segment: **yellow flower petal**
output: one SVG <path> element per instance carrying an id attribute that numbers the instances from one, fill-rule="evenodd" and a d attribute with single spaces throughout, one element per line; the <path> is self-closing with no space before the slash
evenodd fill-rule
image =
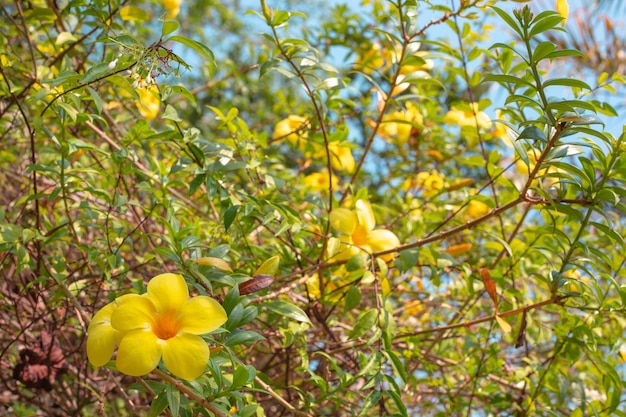
<path id="1" fill-rule="evenodd" d="M 111 316 L 111 323 L 114 328 L 122 332 L 126 332 L 139 329 L 143 330 L 151 328 L 155 314 L 155 307 L 151 301 L 147 297 L 134 294 L 129 296 L 126 300 L 114 310 Z"/>
<path id="2" fill-rule="evenodd" d="M 152 86 L 148 87 L 142 88 L 137 88 L 137 92 L 140 100 L 136 101 L 136 105 L 139 111 L 146 120 L 150 121 L 156 118 L 158 114 L 160 107 L 160 99 L 158 89 L 156 86 Z"/>
<path id="3" fill-rule="evenodd" d="M 171 310 L 177 310 L 183 306 L 187 301 L 189 297 L 188 287 L 181 275 L 169 273 L 165 273 L 154 277 L 149 282 L 147 288 L 147 295 L 158 311 Z"/>
<path id="4" fill-rule="evenodd" d="M 123 333 L 113 328 L 111 324 L 111 317 L 114 310 L 123 302 L 133 297 L 133 294 L 120 296 L 114 301 L 106 305 L 95 314 L 90 323 L 88 328 L 87 349 L 88 360 L 95 366 L 103 366 L 111 359 L 115 346 L 121 339 Z"/>
<path id="5" fill-rule="evenodd" d="M 197 335 L 208 333 L 216 329 L 226 322 L 227 316 L 223 307 L 215 300 L 206 296 L 198 296 L 191 299 L 183 305 L 180 311 L 181 323 L 181 332 L 191 333 Z"/>
<path id="6" fill-rule="evenodd" d="M 350 236 L 344 235 L 337 238 L 342 242 L 337 253 L 331 258 L 334 261 L 341 261 L 348 260 L 359 253 L 359 250 L 353 243 Z"/>
<path id="7" fill-rule="evenodd" d="M 141 376 L 149 373 L 156 368 L 161 357 L 161 343 L 152 331 L 136 330 L 126 334 L 121 341 L 118 350 L 116 365 L 118 370 L 126 375 L 135 376 Z"/>
<path id="8" fill-rule="evenodd" d="M 103 366 L 111 359 L 115 346 L 116 340 L 115 336 L 116 330 L 111 326 L 110 321 L 111 315 L 115 307 L 115 301 L 108 304 L 95 314 L 88 327 L 87 350 L 88 359 L 91 364 L 95 366 Z"/>
<path id="9" fill-rule="evenodd" d="M 392 232 L 388 230 L 382 229 L 372 230 L 368 235 L 369 244 L 374 252 L 392 249 L 400 245 L 400 242 L 397 236 Z"/>
<path id="10" fill-rule="evenodd" d="M 183 334 L 167 340 L 164 344 L 162 352 L 163 356 L 163 361 L 167 369 L 176 376 L 188 380 L 193 380 L 200 376 L 206 368 L 210 355 L 210 351 L 205 341 L 198 336 L 187 334 Z"/>
<path id="11" fill-rule="evenodd" d="M 349 173 L 353 172 L 355 168 L 356 164 L 353 156 L 351 152 L 350 148 L 342 146 L 330 144 L 329 149 L 331 156 L 331 163 L 333 167 L 338 170 L 343 170 Z"/>
<path id="12" fill-rule="evenodd" d="M 565 26 L 568 17 L 569 11 L 569 5 L 567 0 L 557 0 L 556 5 L 557 12 L 558 12 L 560 16 L 564 19 L 560 25 Z"/>
<path id="13" fill-rule="evenodd" d="M 350 210 L 343 208 L 335 208 L 330 214 L 330 219 L 331 227 L 338 232 L 345 235 L 349 235 L 353 233 L 357 225 L 357 218 L 354 213 Z"/>
<path id="14" fill-rule="evenodd" d="M 367 231 L 373 230 L 375 226 L 375 217 L 373 211 L 369 202 L 365 200 L 358 200 L 355 205 L 356 209 L 355 211 L 358 219 L 359 225 L 363 227 Z"/>
<path id="15" fill-rule="evenodd" d="M 300 147 L 304 148 L 304 141 L 308 136 L 308 131 L 310 125 L 307 119 L 303 117 L 295 115 L 291 115 L 276 124 L 273 136 L 273 139 L 279 139 L 284 138 L 293 145 L 300 145 Z"/>

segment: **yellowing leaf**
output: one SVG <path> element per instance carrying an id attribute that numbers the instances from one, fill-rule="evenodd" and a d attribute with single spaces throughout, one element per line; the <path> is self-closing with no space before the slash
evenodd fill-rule
<path id="1" fill-rule="evenodd" d="M 219 269 L 225 272 L 232 272 L 232 270 L 228 263 L 223 260 L 219 258 L 211 257 L 204 257 L 196 259 L 192 262 L 195 264 L 205 266 L 211 266 L 215 268 Z"/>
<path id="2" fill-rule="evenodd" d="M 144 21 L 148 20 L 148 15 L 143 9 L 133 6 L 126 6 L 120 9 L 120 15 L 123 21 L 129 21 L 133 20 L 137 21 Z"/>
<path id="3" fill-rule="evenodd" d="M 481 268 L 480 271 L 481 278 L 487 292 L 493 301 L 495 305 L 495 309 L 497 313 L 498 307 L 498 299 L 496 287 L 495 283 L 492 278 L 487 268 Z"/>
<path id="4" fill-rule="evenodd" d="M 453 256 L 459 255 L 467 252 L 471 250 L 472 248 L 472 244 L 470 243 L 462 243 L 464 244 L 459 244 L 448 247 L 445 251 L 447 253 Z"/>
<path id="5" fill-rule="evenodd" d="M 496 315 L 495 318 L 501 329 L 504 333 L 509 333 L 513 330 L 512 329 L 511 325 L 502 318 L 500 316 Z"/>
<path id="6" fill-rule="evenodd" d="M 280 260 L 280 256 L 276 255 L 264 261 L 262 265 L 258 267 L 253 276 L 262 275 L 268 275 L 275 276 L 278 271 Z"/>

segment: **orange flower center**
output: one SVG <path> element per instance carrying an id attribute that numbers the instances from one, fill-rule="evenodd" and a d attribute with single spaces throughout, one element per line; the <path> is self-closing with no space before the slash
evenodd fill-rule
<path id="1" fill-rule="evenodd" d="M 179 333 L 181 325 L 180 321 L 176 312 L 172 311 L 164 311 L 157 316 L 153 327 L 153 331 L 158 338 L 162 340 L 166 340 L 171 338 L 175 336 Z"/>
<path id="2" fill-rule="evenodd" d="M 362 226 L 357 226 L 351 236 L 352 240 L 352 242 L 355 246 L 360 247 L 366 246 L 368 243 L 367 234 L 368 236 L 368 231 Z"/>

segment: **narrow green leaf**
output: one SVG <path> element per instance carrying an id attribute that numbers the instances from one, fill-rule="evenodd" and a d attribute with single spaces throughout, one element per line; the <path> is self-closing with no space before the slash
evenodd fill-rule
<path id="1" fill-rule="evenodd" d="M 277 314 L 291 319 L 296 321 L 303 322 L 311 324 L 310 320 L 305 312 L 301 309 L 293 304 L 289 302 L 283 301 L 273 301 L 269 302 L 266 302 L 262 305 L 271 311 Z"/>
<path id="2" fill-rule="evenodd" d="M 191 48 L 206 58 L 213 65 L 215 61 L 213 52 L 205 45 L 199 42 L 183 36 L 179 35 L 174 35 L 166 39 L 166 41 L 171 41 L 180 43 Z"/>
<path id="3" fill-rule="evenodd" d="M 561 86 L 567 86 L 579 88 L 589 90 L 592 88 L 586 83 L 582 81 L 577 79 L 567 78 L 558 78 L 556 79 L 552 79 L 547 81 L 543 83 L 543 88 L 556 85 Z"/>

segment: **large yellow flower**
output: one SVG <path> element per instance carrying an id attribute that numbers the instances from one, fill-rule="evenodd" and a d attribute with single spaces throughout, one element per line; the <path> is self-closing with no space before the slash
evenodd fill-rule
<path id="1" fill-rule="evenodd" d="M 400 245 L 398 237 L 392 231 L 381 229 L 374 229 L 376 224 L 374 215 L 370 203 L 365 200 L 358 200 L 355 205 L 355 210 L 351 210 L 344 208 L 337 208 L 332 211 L 330 217 L 331 225 L 333 229 L 340 233 L 339 240 L 342 242 L 338 253 L 332 258 L 335 260 L 346 260 L 359 253 L 360 250 L 370 253 L 392 249 Z M 393 254 L 388 254 L 381 257 L 384 261 L 389 261 L 393 259 Z"/>
<path id="2" fill-rule="evenodd" d="M 155 119 L 158 114 L 160 107 L 160 98 L 158 88 L 152 84 L 152 86 L 137 88 L 137 92 L 140 100 L 136 101 L 136 105 L 139 111 L 144 118 L 148 121 Z"/>
<path id="3" fill-rule="evenodd" d="M 122 373 L 133 376 L 145 375 L 155 369 L 162 358 L 167 369 L 176 376 L 188 380 L 197 379 L 205 370 L 210 354 L 207 344 L 199 335 L 209 333 L 223 324 L 227 318 L 225 311 L 218 302 L 208 296 L 199 296 L 189 299 L 188 287 L 181 275 L 168 273 L 156 276 L 148 284 L 147 293 L 143 295 L 130 294 L 106 306 L 95 315 L 91 325 L 87 344 L 89 361 L 96 366 L 102 365 L 110 360 L 115 343 L 119 344 L 116 362 L 117 368 Z"/>

